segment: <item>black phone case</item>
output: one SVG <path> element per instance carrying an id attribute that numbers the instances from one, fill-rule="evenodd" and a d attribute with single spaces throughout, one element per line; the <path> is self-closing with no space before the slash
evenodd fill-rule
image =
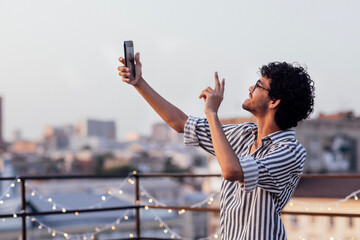
<path id="1" fill-rule="evenodd" d="M 135 68 L 134 57 L 133 42 L 131 41 L 125 41 L 124 44 L 124 48 L 125 62 L 125 66 L 129 68 L 130 72 L 129 80 L 131 80 L 135 79 Z M 130 51 L 129 53 L 128 49 L 132 49 L 131 53 Z"/>

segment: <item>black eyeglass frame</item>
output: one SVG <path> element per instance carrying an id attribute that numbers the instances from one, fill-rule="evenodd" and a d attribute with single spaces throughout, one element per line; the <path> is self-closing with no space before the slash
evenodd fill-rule
<path id="1" fill-rule="evenodd" d="M 254 86 L 253 92 L 254 90 L 255 92 L 256 88 L 260 88 L 265 90 L 269 92 L 270 92 L 270 89 L 263 87 L 259 85 L 260 81 L 260 80 L 261 79 L 257 80 L 256 84 Z"/>

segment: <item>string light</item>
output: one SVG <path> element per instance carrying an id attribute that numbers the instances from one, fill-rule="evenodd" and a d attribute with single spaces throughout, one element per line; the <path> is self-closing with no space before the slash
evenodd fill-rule
<path id="1" fill-rule="evenodd" d="M 323 207 L 324 206 L 328 207 L 329 212 L 331 210 L 330 206 L 334 205 L 338 206 L 342 202 L 346 201 L 352 198 L 357 201 L 358 199 L 356 194 L 360 194 L 360 189 L 359 191 L 354 192 L 343 199 L 338 201 L 326 204 L 311 204 L 295 200 L 294 202 L 305 205 L 310 206 L 319 206 Z M 154 198 L 145 191 L 141 191 L 141 196 L 145 196 L 149 197 L 149 202 L 151 203 L 155 202 L 157 206 L 161 205 L 165 205 L 161 203 L 156 199 Z M 212 196 L 201 203 L 202 204 L 207 202 L 210 206 L 214 199 Z M 47 227 L 50 235 L 51 233 L 52 237 L 54 233 L 56 237 L 56 230 L 50 231 L 51 228 Z M 109 229 L 113 230 L 116 229 L 115 225 L 110 225 L 104 229 Z M 164 233 L 172 232 L 167 225 L 165 226 Z M 35 193 L 35 189 L 31 192 L 31 196 L 40 195 Z M 219 238 L 218 234 L 214 234 L 210 238 Z M 128 179 L 129 183 L 133 184 L 135 183 L 133 179 Z M 179 214 L 185 213 L 185 209 L 180 209 Z M 116 191 L 120 194 L 123 194 L 123 190 L 119 189 Z M 47 202 L 53 202 L 52 198 L 47 198 Z M 14 183 L 10 184 L 10 188 L 16 187 Z M 109 190 L 107 195 L 112 195 L 113 191 Z M 6 193 L 5 195 L 8 199 L 10 197 L 10 193 Z M 55 203 L 52 205 L 54 211 L 56 208 L 56 204 Z M 172 233 L 171 238 L 179 235 Z M 288 204 L 292 207 L 294 203 L 292 201 Z M 66 208 L 62 208 L 62 212 L 66 213 Z M 116 224 L 120 224 L 120 219 L 116 220 Z M 64 235 L 68 240 L 72 235 L 65 236 L 65 232 Z M 38 229 L 40 229 L 45 225 L 40 224 Z M 149 210 L 149 206 L 145 206 L 145 210 Z M 3 204 L 5 202 L 2 200 L 0 200 L 0 204 Z M 170 209 L 168 209 L 168 213 L 171 213 L 173 211 Z M 127 220 L 129 216 L 125 216 L 124 219 Z M 19 182 L 22 180 L 18 179 L 15 181 Z M 93 240 L 94 235 L 90 236 Z M 98 229 L 97 233 L 102 230 Z M 107 200 L 106 196 L 102 196 Z M 5 221 L 4 217 L 1 221 Z M 86 239 L 86 235 L 82 238 Z M 330 238 L 330 240 L 334 240 L 334 238 Z M 17 214 L 12 215 L 17 217 Z M 133 237 L 131 234 L 128 236 Z M 192 205 L 193 208 L 196 205 Z M 214 196 L 217 194 L 219 193 L 215 193 Z"/>
<path id="2" fill-rule="evenodd" d="M 9 198 L 10 196 L 10 195 L 9 191 L 16 186 L 15 183 L 16 185 L 16 181 L 11 182 L 8 186 L 7 186 L 5 190 L 0 196 L 0 201 L 2 201 L 1 205 L 2 204 L 4 203 L 4 198 Z"/>
<path id="3" fill-rule="evenodd" d="M 64 232 L 58 231 L 48 226 L 34 217 L 32 218 L 31 219 L 32 222 L 36 222 L 38 223 L 38 227 L 36 227 L 40 230 L 44 228 L 46 228 L 49 234 L 54 237 L 58 234 L 62 235 L 67 239 L 73 238 L 82 239 L 86 240 L 87 239 L 86 235 L 91 235 L 90 239 L 95 239 L 95 235 L 101 233 L 99 232 L 105 231 L 110 229 L 112 230 L 116 230 L 116 225 L 118 225 L 121 223 L 121 219 L 125 216 L 127 216 L 127 213 L 130 211 L 128 210 L 124 212 L 122 216 L 118 218 L 115 222 L 108 224 L 105 226 L 101 228 L 97 227 L 95 227 L 95 232 L 89 233 L 85 233 L 80 235 L 78 234 L 75 235 Z"/>
<path id="4" fill-rule="evenodd" d="M 340 203 L 345 202 L 353 198 L 356 200 L 358 199 L 357 194 L 359 194 L 360 193 L 360 189 L 348 195 L 344 198 L 337 201 L 329 202 L 331 203 L 321 204 L 313 204 L 306 202 L 298 200 L 293 199 L 290 203 L 290 206 L 293 206 L 293 203 L 295 203 L 303 205 L 310 207 L 319 207 L 320 209 L 320 211 L 323 207 L 327 207 L 329 211 L 330 209 L 331 211 L 331 206 L 338 206 Z"/>
<path id="5" fill-rule="evenodd" d="M 351 236 L 335 237 L 334 236 L 326 237 L 324 235 L 320 236 L 313 236 L 315 235 L 307 236 L 297 235 L 297 234 L 290 232 L 292 231 L 287 231 L 287 235 L 290 236 L 292 236 L 292 239 L 310 240 L 343 240 L 345 239 L 354 240 L 359 238 L 356 238 L 360 236 L 360 234 L 355 235 Z"/>
<path id="6" fill-rule="evenodd" d="M 161 206 L 165 207 L 168 205 L 166 204 L 161 202 L 157 199 L 155 198 L 150 194 L 148 192 L 140 183 L 140 187 L 142 195 L 146 196 L 148 198 L 148 202 L 153 203 L 154 201 L 155 205 L 156 206 Z M 219 194 L 219 192 L 217 192 L 210 195 L 210 196 L 202 201 L 201 201 L 190 206 L 192 208 L 198 208 L 204 205 L 205 204 L 211 205 L 213 203 L 214 199 L 215 196 Z"/>

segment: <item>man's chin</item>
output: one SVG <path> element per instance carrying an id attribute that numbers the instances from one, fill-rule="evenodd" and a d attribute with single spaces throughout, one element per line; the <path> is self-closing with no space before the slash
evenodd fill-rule
<path id="1" fill-rule="evenodd" d="M 242 105 L 242 108 L 245 110 L 249 111 L 248 100 L 250 99 L 246 99 Z"/>

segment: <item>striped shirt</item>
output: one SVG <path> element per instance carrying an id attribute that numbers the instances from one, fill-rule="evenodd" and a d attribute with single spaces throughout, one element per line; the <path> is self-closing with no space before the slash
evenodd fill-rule
<path id="1" fill-rule="evenodd" d="M 306 151 L 296 139 L 294 130 L 281 130 L 264 137 L 261 141 L 261 146 L 254 152 L 250 155 L 250 150 L 257 137 L 257 125 L 253 123 L 246 123 L 237 125 L 223 125 L 222 128 L 229 142 L 237 155 L 244 174 L 244 182 L 231 182 L 222 178 L 220 198 L 220 212 L 221 240 L 275 240 L 286 239 L 286 232 L 280 216 L 283 209 L 293 194 L 302 174 L 306 156 Z M 191 146 L 199 146 L 214 155 L 214 151 L 209 127 L 207 119 L 189 117 L 184 129 L 184 144 Z"/>

